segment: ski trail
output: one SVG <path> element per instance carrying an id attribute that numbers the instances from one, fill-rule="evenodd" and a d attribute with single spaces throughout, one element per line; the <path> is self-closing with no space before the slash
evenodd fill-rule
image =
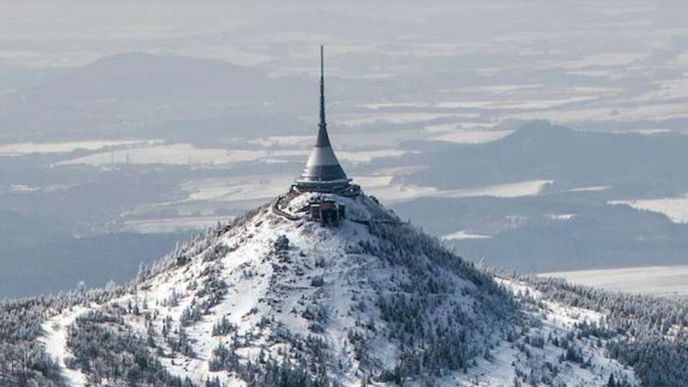
<path id="1" fill-rule="evenodd" d="M 68 328 L 73 324 L 77 317 L 90 309 L 83 306 L 76 306 L 65 310 L 44 322 L 42 326 L 46 334 L 38 340 L 44 344 L 46 353 L 57 363 L 66 382 L 70 386 L 86 386 L 86 376 L 79 370 L 73 370 L 66 367 L 65 360 L 72 355 L 67 347 L 67 340 Z"/>

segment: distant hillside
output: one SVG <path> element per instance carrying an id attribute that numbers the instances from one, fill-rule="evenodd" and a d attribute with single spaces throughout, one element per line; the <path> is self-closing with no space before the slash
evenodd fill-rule
<path id="1" fill-rule="evenodd" d="M 166 99 L 181 98 L 185 100 L 202 96 L 230 99 L 237 103 L 243 100 L 253 102 L 267 95 L 255 93 L 268 85 L 266 77 L 258 71 L 245 67 L 217 60 L 165 55 L 157 55 L 140 52 L 128 52 L 108 56 L 61 76 L 52 78 L 39 85 L 18 92 L 13 96 L 28 102 L 43 104 L 51 103 L 59 105 L 77 103 L 106 103 L 110 101 L 130 101 L 152 99 Z"/>
<path id="2" fill-rule="evenodd" d="M 174 246 L 178 238 L 185 236 L 185 233 L 153 234 L 118 233 L 79 237 L 74 237 L 53 220 L 33 215 L 26 215 L 11 211 L 0 211 L 0 231 L 5 241 L 0 245 L 0 298 L 56 293 L 72 288 L 82 281 L 89 288 L 103 286 L 109 281 L 123 282 L 132 277 L 141 263 L 153 261 Z"/>
<path id="3" fill-rule="evenodd" d="M 688 225 L 674 223 L 664 215 L 652 212 L 636 210 L 624 205 L 608 205 L 601 195 L 586 193 L 556 193 L 530 197 L 508 198 L 483 197 L 454 199 L 438 198 L 422 198 L 392 206 L 398 214 L 412 219 L 430 232 L 448 238 L 445 242 L 462 255 L 477 262 L 484 261 L 491 266 L 516 270 L 523 273 L 591 268 L 626 267 L 665 264 L 685 264 L 688 245 Z M 468 235 L 451 236 L 462 230 Z"/>
<path id="4" fill-rule="evenodd" d="M 248 132 L 243 122 L 254 116 L 251 131 L 266 124 L 259 118 L 264 114 L 268 121 L 275 112 L 256 109 L 286 101 L 292 107 L 298 104 L 286 85 L 298 88 L 298 81 L 270 79 L 258 70 L 217 60 L 133 52 L 110 55 L 85 66 L 49 76 L 35 84 L 0 96 L 0 138 L 17 138 L 63 139 L 72 137 L 125 136 L 160 136 L 159 132 L 147 130 L 149 126 L 169 126 L 179 119 L 191 123 L 183 129 L 188 132 L 198 128 L 201 119 L 223 118 L 224 130 L 229 134 L 238 127 Z M 292 116 L 278 113 L 288 126 Z"/>
<path id="5" fill-rule="evenodd" d="M 409 148 L 421 151 L 416 153 L 407 153 L 402 161 L 410 165 L 426 165 L 430 167 L 403 180 L 408 183 L 435 186 L 443 188 L 459 188 L 535 179 L 554 180 L 553 190 L 593 186 L 610 186 L 609 193 L 648 196 L 663 195 L 674 196 L 688 191 L 688 170 L 679 166 L 688 165 L 688 136 L 679 134 L 663 133 L 649 135 L 641 134 L 614 134 L 578 131 L 544 122 L 535 122 L 516 130 L 513 134 L 495 142 L 471 145 L 433 142 L 408 144 Z"/>

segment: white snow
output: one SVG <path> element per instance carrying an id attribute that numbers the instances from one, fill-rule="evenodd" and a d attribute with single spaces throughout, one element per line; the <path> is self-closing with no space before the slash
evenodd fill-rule
<path id="1" fill-rule="evenodd" d="M 309 135 L 303 135 L 299 136 L 295 135 L 285 135 L 283 136 L 270 136 L 263 138 L 248 141 L 249 144 L 253 144 L 262 146 L 267 147 L 291 147 L 295 146 L 302 147 L 307 147 L 313 144 L 313 136 Z"/>
<path id="2" fill-rule="evenodd" d="M 447 240 L 453 240 L 474 239 L 488 239 L 492 236 L 481 234 L 473 233 L 469 231 L 465 230 L 461 230 L 456 232 L 450 233 L 443 236 L 442 239 Z"/>
<path id="3" fill-rule="evenodd" d="M 562 221 L 567 221 L 571 220 L 575 218 L 577 214 L 573 213 L 565 213 L 561 214 L 555 213 L 557 214 L 549 214 L 548 216 L 551 220 Z"/>
<path id="4" fill-rule="evenodd" d="M 496 141 L 510 135 L 513 131 L 503 130 L 450 130 L 448 131 L 432 133 L 432 140 L 450 142 L 462 144 L 481 144 Z"/>
<path id="5" fill-rule="evenodd" d="M 86 376 L 79 370 L 73 370 L 66 367 L 65 360 L 71 356 L 67 343 L 68 328 L 73 324 L 77 317 L 90 309 L 83 306 L 77 306 L 64 310 L 60 313 L 50 318 L 43 323 L 42 327 L 46 334 L 38 340 L 44 344 L 46 353 L 59 365 L 60 371 L 70 386 L 86 386 Z"/>
<path id="6" fill-rule="evenodd" d="M 348 162 L 352 164 L 363 163 L 369 162 L 373 159 L 378 158 L 398 158 L 409 152 L 404 150 L 394 149 L 380 149 L 378 150 L 341 150 L 337 151 L 337 156 L 340 160 Z"/>
<path id="7" fill-rule="evenodd" d="M 628 293 L 670 296 L 688 296 L 688 266 L 684 265 L 662 266 L 638 267 L 592 270 L 571 271 L 542 273 L 538 276 L 547 277 L 563 278 L 573 283 L 605 289 L 619 291 Z"/>
<path id="8" fill-rule="evenodd" d="M 355 323 L 352 318 L 347 317 L 352 289 L 347 273 L 358 266 L 340 261 L 340 257 L 345 256 L 343 249 L 358 238 L 354 234 L 365 235 L 362 225 L 346 222 L 340 229 L 341 233 L 332 234 L 327 230 L 312 223 L 296 228 L 293 223 L 270 213 L 257 216 L 247 227 L 245 231 L 225 238 L 223 244 L 239 247 L 217 262 L 197 262 L 183 271 L 179 270 L 154 278 L 149 284 L 151 291 L 145 293 L 148 307 L 161 315 L 155 323 L 160 329 L 164 317 L 169 316 L 177 322 L 183 310 L 194 300 L 193 292 L 186 290 L 192 280 L 202 281 L 202 271 L 219 263 L 222 272 L 221 277 L 230 287 L 225 298 L 198 322 L 189 327 L 186 332 L 194 344 L 194 357 L 188 357 L 177 354 L 174 358 L 161 360 L 167 369 L 175 375 L 190 376 L 195 382 L 203 382 L 206 377 L 222 376 L 208 371 L 208 360 L 219 341 L 229 345 L 228 337 L 211 338 L 212 327 L 223 317 L 237 325 L 240 335 L 252 332 L 257 335 L 250 347 L 240 349 L 240 353 L 250 358 L 256 357 L 261 344 L 265 343 L 267 333 L 260 333 L 255 330 L 264 316 L 272 316 L 280 321 L 293 333 L 305 335 L 309 333 L 307 320 L 290 312 L 295 308 L 300 308 L 301 299 L 312 297 L 313 293 L 326 291 L 322 295 L 333 315 L 338 315 L 337 323 L 327 330 L 328 342 L 336 348 L 340 348 L 346 341 L 348 327 Z M 277 295 L 270 280 L 273 276 L 275 264 L 264 259 L 272 249 L 272 245 L 279 235 L 287 235 L 294 249 L 305 251 L 309 257 L 314 256 L 321 257 L 335 266 L 316 270 L 324 275 L 326 285 L 320 289 L 312 287 L 309 280 L 294 275 L 293 269 L 286 270 L 279 282 L 287 288 Z M 369 216 L 360 206 L 352 201 L 347 201 L 350 216 Z M 164 305 L 174 288 L 179 297 L 179 306 L 172 308 Z M 289 207 L 298 208 L 308 199 L 309 195 L 301 195 Z M 232 386 L 243 384 L 239 381 L 227 379 L 225 374 L 223 380 Z M 340 268 L 338 262 L 347 265 Z"/>
<path id="9" fill-rule="evenodd" d="M 473 100 L 459 101 L 447 101 L 435 104 L 438 108 L 453 109 L 468 109 L 472 108 L 487 109 L 521 110 L 550 109 L 563 106 L 570 103 L 596 100 L 599 97 L 593 96 L 574 96 L 569 98 L 537 99 L 509 100 L 495 100 L 477 101 Z"/>
<path id="10" fill-rule="evenodd" d="M 122 226 L 122 230 L 144 234 L 153 233 L 168 233 L 191 230 L 204 230 L 215 225 L 219 222 L 224 222 L 232 219 L 227 216 L 214 215 L 216 216 L 184 216 L 164 218 L 157 218 L 135 219 L 125 220 Z"/>
<path id="11" fill-rule="evenodd" d="M 144 141 L 132 140 L 111 141 L 102 140 L 98 141 L 86 141 L 64 142 L 39 143 L 33 142 L 14 143 L 0 144 L 0 157 L 4 157 L 21 156 L 29 154 L 64 153 L 68 153 L 77 150 L 86 150 L 93 151 L 108 147 L 112 147 L 126 145 L 132 145 L 141 143 Z"/>
<path id="12" fill-rule="evenodd" d="M 395 270 L 379 258 L 359 251 L 359 242 L 376 243 L 367 226 L 347 220 L 334 229 L 303 220 L 291 221 L 265 208 L 243 225 L 232 229 L 214 242 L 228 247 L 229 253 L 216 259 L 205 260 L 206 250 L 199 250 L 190 263 L 161 272 L 139 285 L 136 291 L 102 305 L 94 305 L 66 310 L 45 322 L 46 335 L 41 339 L 46 345 L 47 352 L 57 360 L 71 385 L 83 385 L 85 378 L 81 372 L 65 369 L 64 360 L 70 353 L 66 346 L 67 328 L 80 313 L 118 303 L 135 303 L 142 312 L 140 316 L 125 314 L 125 323 L 135 334 L 148 335 L 148 322 L 141 316 L 152 313 L 153 340 L 168 356 L 160 356 L 159 360 L 170 373 L 202 383 L 207 379 L 217 377 L 229 386 L 245 386 L 243 382 L 227 372 L 209 371 L 208 361 L 219 342 L 229 347 L 233 341 L 232 335 L 212 336 L 213 327 L 224 317 L 236 325 L 238 335 L 250 335 L 251 339 L 236 350 L 243 360 L 255 360 L 262 349 L 279 359 L 281 351 L 288 348 L 289 342 L 274 341 L 276 322 L 290 333 L 304 337 L 310 334 L 313 321 L 303 316 L 306 307 L 318 305 L 330 315 L 321 334 L 336 362 L 342 365 L 336 376 L 344 386 L 360 386 L 355 371 L 358 365 L 348 333 L 362 322 L 376 321 L 377 330 L 385 329 L 375 304 L 377 291 L 372 283 L 392 283 L 392 277 L 405 276 L 403 270 Z M 479 358 L 476 366 L 447 376 L 439 386 L 490 386 L 511 385 L 516 368 L 537 370 L 546 362 L 560 365 L 560 373 L 552 384 L 578 386 L 601 385 L 612 371 L 625 374 L 633 382 L 633 373 L 604 356 L 603 349 L 595 347 L 589 338 L 576 341 L 592 364 L 584 369 L 558 360 L 562 350 L 548 343 L 542 348 L 531 347 L 529 357 L 511 343 L 503 342 L 491 351 L 491 359 Z M 605 323 L 603 314 L 579 308 L 566 307 L 546 299 L 526 284 L 505 280 L 499 281 L 521 298 L 537 300 L 527 312 L 542 324 L 534 326 L 528 334 L 544 337 L 551 334 L 563 337 L 582 321 Z M 172 351 L 160 333 L 166 317 L 172 318 L 174 328 L 178 327 L 183 311 L 207 297 L 196 292 L 211 272 L 216 272 L 218 277 L 228 285 L 227 292 L 202 318 L 186 327 L 185 332 L 194 351 L 191 357 Z M 366 220 L 388 214 L 364 197 L 347 198 L 336 196 L 347 208 L 347 219 Z M 398 361 L 399 348 L 384 335 L 376 333 L 371 339 L 372 348 L 369 354 L 382 364 L 393 364 Z M 297 212 L 314 194 L 301 194 L 281 205 L 282 212 Z M 289 249 L 281 255 L 275 254 L 274 243 L 281 234 L 289 239 Z M 467 280 L 450 273 L 458 289 L 473 285 Z M 452 237 L 488 237 L 463 230 L 456 233 Z M 315 277 L 322 277 L 322 285 L 314 286 L 311 281 Z M 369 305 L 362 309 L 352 308 L 361 300 Z M 467 296 L 464 301 L 469 305 L 473 299 Z"/>
<path id="13" fill-rule="evenodd" d="M 640 52 L 605 52 L 603 53 L 586 55 L 579 59 L 563 61 L 559 59 L 551 62 L 551 67 L 570 69 L 583 69 L 592 68 L 625 66 L 630 65 L 645 58 L 648 54 Z M 547 63 L 546 61 L 542 61 L 543 65 Z"/>
<path id="14" fill-rule="evenodd" d="M 546 342 L 542 348 L 531 351 L 531 355 L 524 359 L 522 355 L 514 352 L 509 346 L 503 346 L 497 351 L 496 360 L 498 371 L 492 371 L 499 375 L 509 376 L 508 369 L 510 364 L 515 363 L 524 366 L 544 363 L 561 364 L 560 372 L 551 385 L 579 386 L 605 386 L 611 373 L 624 376 L 633 385 L 640 385 L 632 370 L 622 365 L 617 361 L 608 357 L 603 346 L 597 346 L 598 340 L 604 344 L 604 340 L 593 337 L 579 338 L 574 336 L 571 340 L 576 347 L 580 348 L 584 359 L 590 364 L 584 368 L 568 362 L 559 363 L 559 358 L 563 352 L 562 349 Z M 554 337 L 565 337 L 568 333 L 576 330 L 575 325 L 585 322 L 605 325 L 605 314 L 582 308 L 564 305 L 546 298 L 542 293 L 523 282 L 502 278 L 495 279 L 518 298 L 525 301 L 530 315 L 541 321 L 542 325 L 533 327 L 529 333 L 530 337 L 538 336 L 546 339 L 550 335 Z M 490 386 L 511 385 L 512 378 L 496 380 L 490 372 L 489 376 L 481 386 Z M 487 375 L 490 370 L 489 366 L 484 370 L 480 368 L 472 370 L 473 374 L 479 372 Z"/>
<path id="15" fill-rule="evenodd" d="M 587 186 L 585 187 L 581 187 L 570 189 L 569 192 L 595 192 L 607 190 L 612 187 L 608 186 Z"/>
<path id="16" fill-rule="evenodd" d="M 525 196 L 539 195 L 546 185 L 553 183 L 553 180 L 527 180 L 529 181 L 524 181 L 486 186 L 480 187 L 443 192 L 438 196 L 449 197 L 461 197 L 484 196 L 489 196 L 505 198 L 509 198 Z"/>
<path id="17" fill-rule="evenodd" d="M 503 342 L 499 346 L 494 349 L 494 358 L 491 362 L 485 359 L 479 359 L 477 366 L 469 369 L 466 375 L 459 375 L 449 378 L 445 381 L 445 386 L 470 387 L 486 387 L 509 386 L 513 383 L 516 372 L 514 365 L 514 361 L 518 358 L 519 354 L 518 350 Z"/>
<path id="18" fill-rule="evenodd" d="M 371 193 L 387 202 L 393 203 L 407 201 L 422 197 L 458 198 L 469 197 L 479 197 L 484 196 L 491 197 L 510 198 L 526 196 L 531 196 L 540 194 L 547 185 L 553 183 L 553 180 L 531 180 L 461 189 L 449 190 L 442 190 L 435 187 L 412 185 L 398 184 L 383 186 L 373 186 L 368 189 Z"/>
<path id="19" fill-rule="evenodd" d="M 688 194 L 681 197 L 652 199 L 634 200 L 622 200 L 610 201 L 609 204 L 626 204 L 637 209 L 646 210 L 665 214 L 671 220 L 676 223 L 688 223 Z"/>
<path id="20" fill-rule="evenodd" d="M 99 166 L 115 163 L 144 164 L 172 164 L 180 165 L 187 164 L 191 165 L 206 164 L 225 164 L 256 160 L 266 155 L 266 151 L 252 150 L 229 150 L 213 148 L 198 148 L 190 144 L 164 144 L 162 145 L 148 146 L 129 149 L 119 149 L 108 152 L 101 152 L 61 162 L 56 165 L 64 165 L 83 164 Z"/>
<path id="21" fill-rule="evenodd" d="M 183 143 L 176 144 L 160 144 L 121 148 L 96 153 L 60 162 L 55 165 L 75 165 L 82 164 L 96 166 L 104 166 L 112 164 L 157 164 L 180 165 L 222 165 L 261 160 L 272 163 L 278 163 L 285 162 L 295 157 L 303 158 L 309 154 L 310 149 L 237 149 L 199 148 L 191 144 Z M 337 152 L 339 159 L 353 164 L 368 162 L 375 158 L 386 157 L 400 157 L 408 151 L 396 149 L 344 149 Z"/>
<path id="22" fill-rule="evenodd" d="M 224 179 L 214 178 L 190 181 L 181 185 L 181 189 L 185 192 L 187 196 L 183 201 L 218 201 L 227 202 L 249 200 L 260 200 L 267 201 L 283 191 L 285 186 L 287 186 L 294 181 L 294 177 L 284 176 L 262 176 L 259 178 L 251 178 L 249 177 L 241 179 L 231 178 Z"/>
<path id="23" fill-rule="evenodd" d="M 343 120 L 339 120 L 343 125 L 352 126 L 357 126 L 374 124 L 379 123 L 402 124 L 419 123 L 439 119 L 474 118 L 478 114 L 460 113 L 453 114 L 447 113 L 407 113 L 391 112 L 384 114 L 359 114 L 351 118 Z"/>

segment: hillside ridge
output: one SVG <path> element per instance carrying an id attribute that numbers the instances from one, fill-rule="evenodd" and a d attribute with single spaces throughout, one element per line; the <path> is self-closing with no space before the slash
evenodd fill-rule
<path id="1" fill-rule="evenodd" d="M 569 338 L 574 322 L 601 322 L 599 315 L 570 313 L 564 306 L 549 314 L 550 322 L 543 322 L 536 311 L 523 309 L 513 296 L 515 286 L 522 292 L 526 285 L 501 284 L 443 247 L 441 242 L 398 220 L 394 214 L 363 193 L 350 197 L 329 194 L 291 193 L 281 198 L 278 213 L 270 203 L 185 245 L 150 268 L 143 269 L 128 291 L 105 302 L 66 308 L 44 322 L 41 339 L 50 357 L 54 358 L 67 385 L 114 384 L 133 379 L 147 385 L 274 386 L 447 385 L 503 385 L 529 380 L 548 385 L 603 385 L 611 373 L 633 386 L 635 377 L 588 341 Z M 326 226 L 305 217 L 290 219 L 280 213 L 298 214 L 312 199 L 325 196 L 346 206 L 347 217 L 338 226 Z M 546 344 L 555 336 L 576 343 L 576 351 L 566 358 L 566 350 Z M 576 362 L 588 364 L 579 370 Z"/>

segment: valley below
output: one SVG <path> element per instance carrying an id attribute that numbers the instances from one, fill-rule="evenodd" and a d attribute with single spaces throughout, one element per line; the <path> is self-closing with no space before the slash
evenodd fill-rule
<path id="1" fill-rule="evenodd" d="M 676 266 L 653 266 L 625 268 L 555 272 L 542 273 L 537 275 L 543 277 L 562 278 L 572 283 L 608 290 L 632 294 L 639 294 L 670 297 L 688 297 L 688 266 L 684 265 Z"/>

